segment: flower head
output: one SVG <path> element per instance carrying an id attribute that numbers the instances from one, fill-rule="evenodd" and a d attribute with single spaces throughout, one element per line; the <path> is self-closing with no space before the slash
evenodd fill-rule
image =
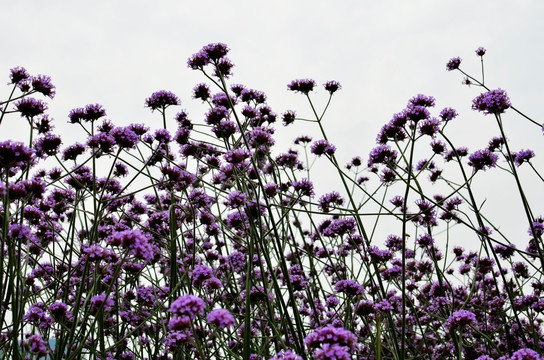
<path id="1" fill-rule="evenodd" d="M 180 103 L 179 99 L 176 95 L 169 91 L 161 90 L 154 93 L 150 97 L 146 99 L 146 106 L 154 110 L 162 110 L 171 105 L 179 105 Z"/>
<path id="2" fill-rule="evenodd" d="M 453 313 L 447 320 L 445 324 L 446 331 L 450 331 L 452 329 L 461 329 L 472 325 L 472 326 L 476 325 L 477 320 L 475 314 L 469 311 L 465 310 L 460 310 Z"/>
<path id="3" fill-rule="evenodd" d="M 315 80 L 309 79 L 296 79 L 298 80 L 294 80 L 287 86 L 289 91 L 294 91 L 302 93 L 306 95 L 311 91 L 312 91 L 316 84 Z"/>
<path id="4" fill-rule="evenodd" d="M 481 57 L 486 53 L 486 49 L 482 47 L 478 47 L 475 51 L 477 55 Z"/>
<path id="5" fill-rule="evenodd" d="M 489 168 L 495 167 L 498 160 L 498 155 L 486 149 L 482 150 L 479 150 L 470 155 L 468 164 L 476 170 L 485 170 Z"/>
<path id="6" fill-rule="evenodd" d="M 192 319 L 198 315 L 202 315 L 204 311 L 205 306 L 205 302 L 200 298 L 193 295 L 188 294 L 181 296 L 172 303 L 168 311 L 176 315 L 183 316 L 187 316 Z"/>
<path id="7" fill-rule="evenodd" d="M 322 139 L 314 142 L 311 147 L 311 153 L 316 154 L 314 155 L 320 156 L 324 154 L 331 156 L 335 154 L 336 148 L 335 146 L 324 139 Z"/>
<path id="8" fill-rule="evenodd" d="M 333 81 L 327 81 L 324 85 L 325 90 L 327 90 L 331 95 L 342 88 L 340 83 L 336 81 L 332 80 Z"/>
<path id="9" fill-rule="evenodd" d="M 220 328 L 228 328 L 234 325 L 234 318 L 228 310 L 224 309 L 215 309 L 208 314 L 206 318 L 209 324 L 215 325 Z"/>
<path id="10" fill-rule="evenodd" d="M 10 70 L 10 78 L 11 84 L 20 84 L 26 80 L 27 80 L 31 77 L 27 71 L 24 67 L 15 67 Z"/>
<path id="11" fill-rule="evenodd" d="M 21 114 L 21 116 L 30 118 L 41 114 L 45 112 L 48 108 L 46 103 L 40 100 L 32 98 L 23 98 L 14 104 L 16 108 Z"/>
<path id="12" fill-rule="evenodd" d="M 462 59 L 459 57 L 454 58 L 450 59 L 446 66 L 447 70 L 450 71 L 458 69 L 460 65 Z"/>
<path id="13" fill-rule="evenodd" d="M 31 82 L 32 87 L 34 91 L 41 93 L 45 96 L 47 96 L 51 98 L 53 98 L 55 94 L 55 86 L 51 83 L 51 79 L 49 76 L 45 75 L 37 75 L 39 76 L 32 77 Z"/>
<path id="14" fill-rule="evenodd" d="M 505 110 L 511 107 L 510 100 L 505 91 L 501 89 L 494 89 L 496 90 L 491 90 L 476 97 L 473 101 L 472 109 L 483 112 L 487 115 L 488 114 L 497 114 L 504 113 Z"/>

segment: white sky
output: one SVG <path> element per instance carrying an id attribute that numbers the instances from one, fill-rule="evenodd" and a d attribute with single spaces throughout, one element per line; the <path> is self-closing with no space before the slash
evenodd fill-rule
<path id="1" fill-rule="evenodd" d="M 449 130 L 452 137 L 473 151 L 485 146 L 490 138 L 498 134 L 493 120 L 470 110 L 472 99 L 479 94 L 478 89 L 461 86 L 462 77 L 459 73 L 445 71 L 445 63 L 455 55 L 463 58 L 462 68 L 476 75 L 479 70 L 479 60 L 473 51 L 479 46 L 486 47 L 486 82 L 492 88 L 500 87 L 508 91 L 513 104 L 539 122 L 543 121 L 544 111 L 542 107 L 544 75 L 542 71 L 544 23 L 544 2 L 537 0 L 443 1 L 439 0 L 353 1 L 295 0 L 257 1 L 183 1 L 179 0 L 123 1 L 0 0 L 0 22 L 2 54 L 0 58 L 0 78 L 7 82 L 10 68 L 23 65 L 33 74 L 49 74 L 57 88 L 57 95 L 50 105 L 50 112 L 67 145 L 81 133 L 65 123 L 70 109 L 92 103 L 103 104 L 111 120 L 120 125 L 143 122 L 160 127 L 160 119 L 143 107 L 144 101 L 154 91 L 165 89 L 176 93 L 193 121 L 201 121 L 203 108 L 190 97 L 194 84 L 205 80 L 200 74 L 187 68 L 186 59 L 209 42 L 225 42 L 231 49 L 229 56 L 235 64 L 233 81 L 266 92 L 271 106 L 277 114 L 293 108 L 299 116 L 309 115 L 309 109 L 302 96 L 286 91 L 286 84 L 297 78 L 314 78 L 320 85 L 328 80 L 339 80 L 344 89 L 336 95 L 325 123 L 330 138 L 339 148 L 337 155 L 344 163 L 356 154 L 366 159 L 381 126 L 404 107 L 410 97 L 420 92 L 437 98 L 436 114 L 445 106 L 455 107 L 460 114 Z M 537 152 L 536 164 L 544 164 L 541 131 L 509 111 L 505 121 L 514 149 L 531 148 Z M 518 197 L 509 195 L 513 190 L 513 183 L 504 186 L 492 176 L 481 177 L 487 191 L 496 190 L 500 198 L 486 206 L 502 210 L 496 214 L 498 222 L 520 218 Z M 0 130 L 0 139 L 13 138 L 26 141 L 26 132 L 21 131 L 22 119 L 12 116 L 4 121 Z M 279 131 L 280 149 L 287 149 L 295 135 L 315 132 L 301 125 L 286 132 Z M 514 229 L 524 243 L 527 223 L 522 223 Z M 544 213 L 540 205 L 543 191 L 534 200 L 536 214 Z M 322 89 L 314 95 L 323 101 L 327 95 Z M 4 99 L 10 90 L 6 85 L 0 94 Z M 538 184 L 528 171 L 529 183 Z"/>

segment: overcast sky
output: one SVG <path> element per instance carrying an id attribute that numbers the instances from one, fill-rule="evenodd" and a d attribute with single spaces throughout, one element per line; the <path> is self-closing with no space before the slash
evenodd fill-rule
<path id="1" fill-rule="evenodd" d="M 436 113 L 446 106 L 455 107 L 460 114 L 449 130 L 460 146 L 465 145 L 474 150 L 484 147 L 492 136 L 498 135 L 493 119 L 471 111 L 471 102 L 480 90 L 461 85 L 462 75 L 445 70 L 446 61 L 455 56 L 463 57 L 462 67 L 474 75 L 479 72 L 479 60 L 473 51 L 480 46 L 486 47 L 486 81 L 492 89 L 500 87 L 507 91 L 514 105 L 541 123 L 544 113 L 542 108 L 544 75 L 542 71 L 544 23 L 544 2 L 540 0 L 441 1 L 437 0 L 357 1 L 292 0 L 260 1 L 192 1 L 170 0 L 146 1 L 74 1 L 0 0 L 0 21 L 2 53 L 0 60 L 0 78 L 7 82 L 10 68 L 23 65 L 33 74 L 49 74 L 57 88 L 57 95 L 50 105 L 50 112 L 56 121 L 56 126 L 67 138 L 80 136 L 79 131 L 66 123 L 70 109 L 92 103 L 103 104 L 111 120 L 120 125 L 138 122 L 160 125 L 159 118 L 144 108 L 144 100 L 154 91 L 165 89 L 175 92 L 194 121 L 201 121 L 203 111 L 200 104 L 191 99 L 191 88 L 204 79 L 200 74 L 187 68 L 186 59 L 210 42 L 225 42 L 231 49 L 229 56 L 235 64 L 233 81 L 266 92 L 271 106 L 279 114 L 288 109 L 295 109 L 300 116 L 309 115 L 309 108 L 300 95 L 288 92 L 285 86 L 295 78 L 314 78 L 320 85 L 328 80 L 340 81 L 344 88 L 336 95 L 325 122 L 332 142 L 338 145 L 338 157 L 346 161 L 356 154 L 366 158 L 382 125 L 405 106 L 409 98 L 420 92 L 437 98 Z M 538 152 L 535 164 L 541 164 L 542 132 L 510 111 L 506 117 L 506 125 L 515 149 L 530 147 Z M 0 140 L 8 137 L 26 140 L 26 135 L 19 130 L 20 118 L 12 116 L 1 125 Z M 286 149 L 297 132 L 314 133 L 307 127 L 295 127 L 288 133 L 279 131 L 280 147 Z M 317 102 L 324 101 L 327 95 L 322 89 L 315 94 Z M 503 184 L 486 185 L 504 192 Z M 0 93 L 3 98 L 10 92 L 7 85 Z M 510 201 L 519 206 L 515 195 Z"/>

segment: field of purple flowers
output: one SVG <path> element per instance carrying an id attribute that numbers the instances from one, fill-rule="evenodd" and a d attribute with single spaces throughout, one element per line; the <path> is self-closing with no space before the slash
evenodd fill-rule
<path id="1" fill-rule="evenodd" d="M 121 128 L 106 118 L 106 110 L 97 103 L 70 110 L 67 120 L 80 130 L 83 142 L 73 142 L 55 133 L 45 99 L 56 95 L 50 76 L 32 76 L 22 67 L 12 68 L 9 76 L 10 96 L 1 102 L 0 128 L 7 116 L 19 116 L 28 123 L 29 143 L 0 139 L 0 350 L 0 359 L 241 359 L 245 360 L 376 359 L 543 359 L 544 266 L 544 218 L 535 213 L 518 170 L 523 165 L 541 177 L 531 162 L 533 150 L 511 148 L 502 123 L 505 112 L 518 112 L 541 131 L 542 125 L 520 113 L 511 103 L 505 90 L 485 87 L 482 47 L 475 51 L 482 64 L 482 75 L 475 77 L 463 72 L 460 58 L 450 59 L 446 70 L 462 72 L 466 82 L 483 90 L 473 101 L 473 109 L 496 121 L 499 136 L 491 138 L 486 148 L 475 150 L 453 144 L 444 129 L 458 116 L 453 108 L 435 109 L 435 98 L 419 93 L 378 132 L 377 143 L 365 159 L 356 156 L 347 164 L 338 163 L 335 146 L 327 138 L 324 119 L 330 103 L 342 86 L 334 80 L 323 83 L 329 95 L 327 104 L 315 104 L 311 98 L 317 82 L 309 79 L 294 80 L 286 87 L 308 99 L 311 111 L 303 117 L 290 109 L 279 115 L 268 106 L 265 93 L 230 81 L 233 67 L 225 44 L 209 44 L 188 59 L 189 68 L 202 72 L 204 82 L 194 86 L 193 98 L 210 106 L 203 121 L 196 121 L 178 107 L 181 99 L 165 89 L 154 93 L 144 103 L 163 125 L 158 129 L 138 123 Z M 513 176 L 526 217 L 528 233 L 509 240 L 483 214 L 472 183 L 484 171 L 501 171 Z M 289 150 L 275 149 L 275 125 L 287 126 L 297 121 L 312 122 L 321 131 L 321 138 L 299 135 Z M 316 195 L 309 165 L 315 161 L 328 162 L 337 170 L 338 188 Z M 456 244 L 454 226 L 470 233 L 478 245 L 468 251 Z M 379 223 L 387 222 L 390 233 L 384 237 L 376 229 Z M 444 194 L 433 193 L 437 183 L 449 190 Z M 167 119 L 175 118 L 177 129 L 167 129 Z"/>

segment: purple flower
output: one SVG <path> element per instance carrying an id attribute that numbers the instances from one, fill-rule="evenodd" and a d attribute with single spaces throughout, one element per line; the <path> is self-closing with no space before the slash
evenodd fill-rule
<path id="1" fill-rule="evenodd" d="M 499 114 L 504 113 L 505 110 L 511 107 L 510 101 L 505 91 L 499 88 L 500 89 L 491 90 L 485 93 L 481 94 L 473 100 L 472 109 L 483 112 L 487 115 L 488 114 Z"/>
<path id="2" fill-rule="evenodd" d="M 314 358 L 317 360 L 351 360 L 350 350 L 347 346 L 343 346 L 338 344 L 324 344 L 321 348 L 314 351 Z"/>
<path id="3" fill-rule="evenodd" d="M 146 106 L 153 110 L 157 110 L 162 111 L 167 107 L 171 105 L 179 105 L 180 103 L 179 99 L 176 95 L 169 91 L 163 90 L 159 90 L 161 91 L 154 92 L 150 97 L 146 99 Z"/>
<path id="4" fill-rule="evenodd" d="M 212 108 L 207 112 L 206 116 L 206 120 L 205 120 L 208 125 L 215 125 L 219 124 L 220 121 L 226 118 L 228 118 L 229 114 L 229 112 L 227 108 L 223 106 L 217 106 Z"/>
<path id="5" fill-rule="evenodd" d="M 528 229 L 528 231 L 529 235 L 535 237 L 539 237 L 543 235 L 544 233 L 544 217 L 542 216 L 538 216 L 533 223 L 533 227 Z M 533 231 L 534 228 L 534 233 Z"/>
<path id="6" fill-rule="evenodd" d="M 459 57 L 454 58 L 450 59 L 446 66 L 447 70 L 450 71 L 455 70 L 459 68 L 461 62 L 461 58 Z"/>
<path id="7" fill-rule="evenodd" d="M 303 360 L 303 358 L 295 353 L 293 353 L 291 349 L 287 350 L 282 350 L 279 352 L 274 356 L 268 359 L 269 360 Z"/>
<path id="8" fill-rule="evenodd" d="M 98 312 L 99 309 L 103 306 L 104 311 L 108 311 L 112 309 L 116 302 L 112 299 L 112 295 L 107 296 L 105 292 L 102 292 L 101 294 L 93 296 L 90 302 L 91 312 L 94 313 Z"/>
<path id="9" fill-rule="evenodd" d="M 313 197 L 314 193 L 313 187 L 313 183 L 307 179 L 305 178 L 304 178 L 299 181 L 293 182 L 293 187 L 300 195 L 301 196 L 306 196 Z"/>
<path id="10" fill-rule="evenodd" d="M 433 139 L 433 140 L 430 144 L 431 147 L 434 153 L 438 154 L 442 154 L 447 148 L 446 144 L 442 141 L 437 139 Z"/>
<path id="11" fill-rule="evenodd" d="M 28 344 L 31 353 L 45 356 L 46 355 L 50 352 L 50 348 L 49 348 L 47 343 L 42 337 L 40 334 L 34 334 L 36 335 L 31 335 L 28 339 Z"/>
<path id="12" fill-rule="evenodd" d="M 319 200 L 319 209 L 324 212 L 330 212 L 331 208 L 331 204 L 336 205 L 342 205 L 344 202 L 344 200 L 338 192 L 334 191 L 333 192 L 323 195 Z"/>
<path id="13" fill-rule="evenodd" d="M 218 60 L 222 58 L 227 54 L 230 49 L 228 48 L 226 44 L 222 43 L 210 43 L 202 48 L 202 51 L 204 51 L 209 59 L 212 60 Z"/>
<path id="14" fill-rule="evenodd" d="M 469 326 L 475 326 L 477 322 L 475 314 L 469 311 L 465 310 L 458 310 L 453 313 L 447 320 L 445 324 L 446 331 L 449 331 L 455 329 L 463 329 Z"/>
<path id="15" fill-rule="evenodd" d="M 47 96 L 51 98 L 53 98 L 55 94 L 55 86 L 51 83 L 51 79 L 49 76 L 43 75 L 39 75 L 35 77 L 32 77 L 31 82 L 34 91 L 41 93 L 45 96 Z"/>
<path id="16" fill-rule="evenodd" d="M 475 51 L 477 55 L 482 57 L 486 53 L 486 49 L 482 47 L 478 47 Z"/>
<path id="17" fill-rule="evenodd" d="M 187 62 L 188 66 L 189 67 L 194 70 L 201 69 L 208 64 L 210 60 L 207 53 L 203 50 L 202 50 L 197 53 L 193 54 L 191 58 L 189 58 Z"/>
<path id="18" fill-rule="evenodd" d="M 46 134 L 43 136 L 36 140 L 34 144 L 34 147 L 36 151 L 36 155 L 43 158 L 45 156 L 53 156 L 57 153 L 62 141 L 60 137 L 56 135 L 50 134 Z"/>
<path id="19" fill-rule="evenodd" d="M 194 319 L 198 315 L 203 315 L 205 307 L 205 301 L 198 297 L 193 295 L 187 294 L 180 297 L 173 302 L 172 303 L 168 311 L 176 315 L 181 316 L 187 316 L 191 319 Z"/>
<path id="20" fill-rule="evenodd" d="M 339 82 L 333 80 L 325 83 L 324 86 L 325 90 L 327 90 L 331 95 L 342 88 Z"/>
<path id="21" fill-rule="evenodd" d="M 424 248 L 426 247 L 433 246 L 434 244 L 434 240 L 430 234 L 426 233 L 425 233 L 421 235 L 416 239 L 416 242 L 419 246 Z"/>
<path id="22" fill-rule="evenodd" d="M 324 154 L 331 156 L 335 153 L 336 149 L 336 147 L 324 139 L 322 139 L 314 142 L 311 147 L 311 153 L 316 154 L 314 155 L 320 156 Z"/>
<path id="23" fill-rule="evenodd" d="M 392 149 L 389 145 L 384 144 L 378 146 L 372 150 L 369 156 L 368 165 L 369 167 L 375 164 L 386 163 L 384 164 L 395 162 L 398 155 L 397 151 Z"/>
<path id="24" fill-rule="evenodd" d="M 421 135 L 427 135 L 433 137 L 440 129 L 440 121 L 436 118 L 431 118 L 421 121 L 418 125 L 419 131 Z"/>
<path id="25" fill-rule="evenodd" d="M 211 95 L 209 86 L 205 83 L 201 83 L 196 85 L 193 89 L 193 98 L 198 99 L 202 99 L 200 100 L 205 101 L 209 99 Z"/>
<path id="26" fill-rule="evenodd" d="M 435 98 L 431 96 L 427 96 L 422 94 L 418 94 L 409 100 L 408 108 L 409 107 L 419 106 L 428 107 L 434 107 L 435 105 Z"/>
<path id="27" fill-rule="evenodd" d="M 8 141 L 0 142 L 0 169 L 18 168 L 22 170 L 34 162 L 34 151 L 26 146 L 21 142 L 13 142 L 9 139 Z"/>
<path id="28" fill-rule="evenodd" d="M 453 119 L 458 116 L 458 115 L 455 109 L 448 107 L 446 107 L 441 111 L 439 117 L 444 121 L 449 121 Z"/>
<path id="29" fill-rule="evenodd" d="M 329 325 L 325 327 L 318 328 L 312 333 L 307 336 L 304 341 L 309 349 L 314 349 L 322 347 L 326 344 L 332 345 L 336 344 L 340 346 L 345 346 L 350 351 L 355 351 L 357 347 L 357 339 L 353 333 L 345 329 L 340 327 L 336 327 Z"/>
<path id="30" fill-rule="evenodd" d="M 315 80 L 309 79 L 296 79 L 298 80 L 294 80 L 287 86 L 288 90 L 302 93 L 306 95 L 311 91 L 312 91 L 316 84 Z"/>
<path id="31" fill-rule="evenodd" d="M 513 355 L 507 359 L 509 360 L 541 360 L 544 358 L 535 351 L 527 348 L 523 348 L 519 350 L 518 350 L 512 354 Z"/>
<path id="32" fill-rule="evenodd" d="M 429 112 L 425 106 L 417 105 L 413 106 L 411 106 L 407 108 L 406 113 L 407 118 L 415 122 L 417 122 L 421 120 L 427 119 L 431 116 Z"/>
<path id="33" fill-rule="evenodd" d="M 234 65 L 230 60 L 226 58 L 222 58 L 217 61 L 216 68 L 214 74 L 215 76 L 220 77 L 221 77 L 221 75 L 226 78 L 229 78 L 232 74 L 231 70 Z"/>
<path id="34" fill-rule="evenodd" d="M 129 250 L 136 258 L 141 259 L 147 261 L 153 258 L 153 249 L 149 241 L 148 237 L 139 230 L 137 229 L 135 230 L 126 230 L 118 232 L 113 233 L 107 240 L 107 244 L 114 246 L 121 246 L 121 247 Z"/>
<path id="35" fill-rule="evenodd" d="M 100 104 L 88 104 L 84 108 L 80 108 L 72 109 L 69 114 L 70 123 L 80 123 L 82 119 L 84 121 L 91 122 L 95 121 L 104 116 L 106 116 L 106 112 Z"/>
<path id="36" fill-rule="evenodd" d="M 475 171 L 481 170 L 485 170 L 489 168 L 495 167 L 498 160 L 498 155 L 492 152 L 487 149 L 482 149 L 484 150 L 479 150 L 470 155 L 469 156 L 469 160 L 468 165 L 473 167 Z"/>
<path id="37" fill-rule="evenodd" d="M 116 143 L 120 148 L 125 149 L 131 149 L 136 146 L 140 139 L 138 135 L 128 127 L 116 127 L 111 131 L 109 135 L 113 137 Z"/>
<path id="38" fill-rule="evenodd" d="M 228 310 L 224 309 L 215 309 L 208 314 L 206 318 L 209 324 L 211 324 L 223 329 L 228 328 L 234 325 L 235 321 L 233 316 Z"/>
<path id="39" fill-rule="evenodd" d="M 27 71 L 24 67 L 16 67 L 11 69 L 10 70 L 10 76 L 11 84 L 20 84 L 26 80 L 27 80 L 31 77 Z"/>
<path id="40" fill-rule="evenodd" d="M 532 150 L 528 149 L 526 150 L 521 150 L 517 153 L 515 154 L 515 158 L 514 160 L 517 166 L 519 166 L 524 162 L 529 162 L 529 160 L 535 156 L 535 154 Z"/>
<path id="41" fill-rule="evenodd" d="M 353 280 L 341 280 L 336 283 L 334 288 L 336 292 L 340 292 L 345 293 L 349 295 L 362 295 L 364 292 L 364 288 L 360 284 Z"/>
<path id="42" fill-rule="evenodd" d="M 84 120 L 89 121 L 95 121 L 101 118 L 102 117 L 106 116 L 106 112 L 102 105 L 98 104 L 89 104 L 85 106 L 85 113 Z"/>
<path id="43" fill-rule="evenodd" d="M 14 104 L 16 108 L 21 114 L 23 116 L 29 118 L 39 115 L 45 112 L 48 108 L 46 103 L 40 100 L 32 98 L 23 98 Z"/>
<path id="44" fill-rule="evenodd" d="M 61 319 L 66 315 L 68 311 L 68 307 L 65 303 L 56 301 L 58 302 L 56 302 L 49 306 L 49 310 L 52 315 L 57 319 Z"/>

